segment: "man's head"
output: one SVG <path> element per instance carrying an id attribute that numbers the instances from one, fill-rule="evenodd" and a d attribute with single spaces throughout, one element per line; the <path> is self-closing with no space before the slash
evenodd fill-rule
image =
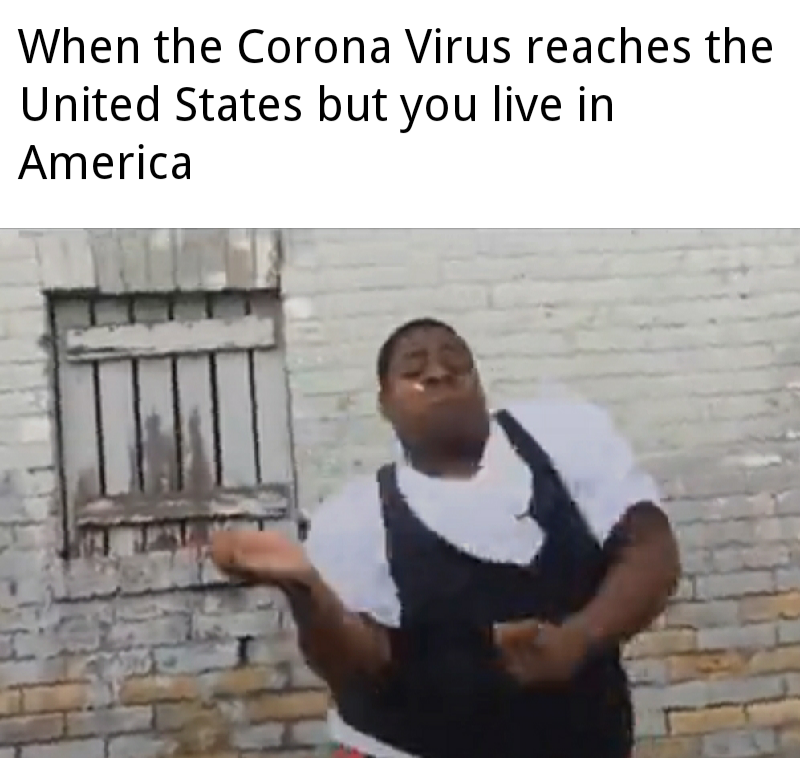
<path id="1" fill-rule="evenodd" d="M 479 459 L 490 430 L 489 413 L 474 358 L 468 346 L 452 327 L 435 319 L 422 318 L 407 322 L 395 330 L 384 343 L 378 355 L 377 370 L 380 387 L 380 407 L 383 415 L 392 425 L 403 446 L 413 456 L 440 459 Z"/>

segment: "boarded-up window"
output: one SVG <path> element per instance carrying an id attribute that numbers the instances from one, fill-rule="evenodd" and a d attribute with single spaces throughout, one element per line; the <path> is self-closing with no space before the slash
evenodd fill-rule
<path id="1" fill-rule="evenodd" d="M 91 298 L 54 296 L 50 300 L 55 361 L 66 550 L 70 554 L 128 554 L 204 543 L 214 526 L 236 520 L 263 525 L 268 521 L 286 522 L 292 514 L 292 474 L 286 381 L 279 331 L 278 301 L 273 292 L 223 293 Z"/>

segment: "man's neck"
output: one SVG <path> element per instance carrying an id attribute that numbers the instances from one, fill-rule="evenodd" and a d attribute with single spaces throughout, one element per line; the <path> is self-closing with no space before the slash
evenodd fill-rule
<path id="1" fill-rule="evenodd" d="M 407 451 L 407 458 L 409 463 L 416 471 L 432 478 L 469 480 L 480 471 L 485 443 L 480 448 L 473 451 L 463 451 L 458 454 L 441 452 L 435 453 L 424 451 Z"/>

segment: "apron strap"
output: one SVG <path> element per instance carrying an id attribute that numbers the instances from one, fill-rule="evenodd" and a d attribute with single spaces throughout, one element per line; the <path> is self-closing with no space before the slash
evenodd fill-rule
<path id="1" fill-rule="evenodd" d="M 495 416 L 498 423 L 504 431 L 513 449 L 528 466 L 533 475 L 533 494 L 528 513 L 546 534 L 570 534 L 569 543 L 574 550 L 579 543 L 586 549 L 594 552 L 602 547 L 592 532 L 584 516 L 556 468 L 550 457 L 530 433 L 507 410 L 500 410 Z M 576 536 L 582 539 L 576 541 Z"/>
<path id="2" fill-rule="evenodd" d="M 389 507 L 397 498 L 400 494 L 397 478 L 396 463 L 389 463 L 380 467 L 377 473 L 377 479 L 379 490 L 379 495 L 383 508 Z"/>
<path id="3" fill-rule="evenodd" d="M 397 477 L 397 467 L 395 463 L 390 463 L 382 466 L 378 469 L 377 478 L 381 508 L 382 519 L 384 526 L 384 548 L 387 561 L 392 570 L 392 551 L 390 533 L 392 524 L 395 519 L 396 509 L 395 505 L 404 500 L 403 496 L 399 488 Z"/>
<path id="4" fill-rule="evenodd" d="M 553 528 L 553 507 L 557 505 L 557 498 L 536 496 L 537 487 L 541 490 L 541 486 L 548 482 L 560 487 L 566 492 L 566 488 L 552 461 L 547 453 L 535 439 L 520 423 L 515 417 L 506 410 L 500 410 L 495 415 L 496 421 L 502 429 L 515 452 L 531 471 L 534 481 L 533 492 L 528 513 L 546 533 Z"/>

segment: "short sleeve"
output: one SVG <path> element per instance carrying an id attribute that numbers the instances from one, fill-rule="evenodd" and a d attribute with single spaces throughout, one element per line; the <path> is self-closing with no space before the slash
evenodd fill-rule
<path id="1" fill-rule="evenodd" d="M 341 492 L 322 503 L 311 516 L 309 530 L 305 545 L 309 559 L 324 580 L 337 594 L 348 610 L 368 615 L 384 626 L 397 627 L 400 622 L 400 611 L 396 588 L 390 574 L 385 549 L 386 540 L 376 480 L 368 478 L 352 481 Z"/>
<path id="2" fill-rule="evenodd" d="M 566 486 L 598 539 L 604 542 L 623 516 L 635 504 L 646 502 L 660 506 L 661 495 L 654 479 L 639 465 L 629 442 L 618 430 L 608 412 L 592 403 L 574 401 L 548 403 L 548 408 L 537 412 L 534 404 L 518 409 L 518 419 L 549 453 Z"/>

